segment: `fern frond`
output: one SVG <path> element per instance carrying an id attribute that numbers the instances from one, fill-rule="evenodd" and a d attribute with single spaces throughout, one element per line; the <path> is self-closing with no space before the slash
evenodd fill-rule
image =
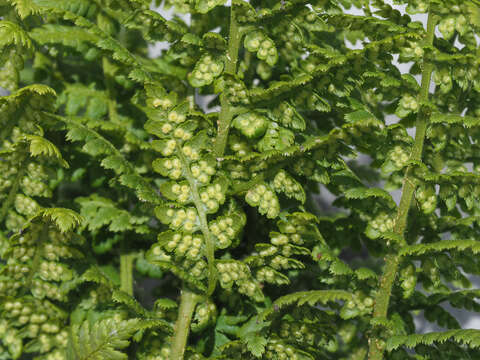
<path id="1" fill-rule="evenodd" d="M 92 282 L 97 284 L 102 285 L 110 289 L 114 289 L 116 287 L 115 286 L 112 280 L 108 277 L 105 274 L 99 267 L 95 266 L 91 266 L 83 273 L 79 279 L 80 282 Z"/>
<path id="2" fill-rule="evenodd" d="M 50 219 L 58 228 L 62 233 L 68 232 L 69 231 L 80 225 L 84 222 L 84 218 L 71 209 L 61 208 L 45 208 L 40 211 L 37 216 L 39 216 Z"/>
<path id="3" fill-rule="evenodd" d="M 467 250 L 467 249 L 475 254 L 480 252 L 480 242 L 473 240 L 444 240 L 436 242 L 430 243 L 426 243 L 411 245 L 405 247 L 400 250 L 400 256 L 419 256 L 427 254 L 431 254 L 440 252 L 445 251 L 463 251 Z"/>
<path id="4" fill-rule="evenodd" d="M 48 86 L 43 84 L 35 84 L 29 85 L 24 87 L 13 93 L 11 95 L 0 97 L 0 102 L 6 103 L 10 102 L 14 102 L 16 100 L 22 100 L 31 95 L 38 97 L 42 97 L 43 96 L 48 99 L 50 96 L 50 99 L 57 95 L 56 94 L 55 90 Z"/>
<path id="5" fill-rule="evenodd" d="M 21 46 L 26 49 L 32 49 L 32 45 L 30 37 L 28 33 L 24 30 L 17 24 L 10 21 L 4 20 L 0 20 L 0 48 L 4 47 L 8 45 L 12 45 Z"/>
<path id="6" fill-rule="evenodd" d="M 111 142 L 106 139 L 96 131 L 82 124 L 83 119 L 79 118 L 68 118 L 49 113 L 47 115 L 52 117 L 64 123 L 68 129 L 67 135 L 67 139 L 71 141 L 85 141 L 83 148 L 87 153 L 94 156 L 101 155 L 105 157 L 101 164 L 108 169 L 113 169 L 119 176 L 119 180 L 121 184 L 134 190 L 140 200 L 157 204 L 163 203 L 163 200 L 157 192 L 142 176 L 138 174 L 135 168 Z"/>
<path id="7" fill-rule="evenodd" d="M 35 0 L 6 0 L 13 6 L 14 6 L 17 11 L 18 15 L 23 19 L 30 15 L 35 14 L 39 12 L 39 7 L 35 4 Z"/>
<path id="8" fill-rule="evenodd" d="M 94 44 L 99 40 L 97 36 L 81 28 L 56 24 L 46 24 L 41 27 L 35 28 L 30 34 L 33 40 L 41 45 L 48 44 L 61 44 L 75 48 L 81 52 L 83 43 L 89 43 Z"/>
<path id="9" fill-rule="evenodd" d="M 326 63 L 323 63 L 317 67 L 309 74 L 301 74 L 290 80 L 284 80 L 271 83 L 269 87 L 264 89 L 260 88 L 254 88 L 249 91 L 249 95 L 251 103 L 258 103 L 270 100 L 272 98 L 284 96 L 285 93 L 293 91 L 310 83 L 329 72 L 333 71 L 337 67 L 344 66 L 347 61 L 359 58 L 363 58 L 367 52 L 371 49 L 380 47 L 386 43 L 391 43 L 399 38 L 406 39 L 418 39 L 420 35 L 414 32 L 406 32 L 408 33 L 398 34 L 376 41 L 369 42 L 361 49 L 349 51 L 347 54 L 338 54 L 335 56 L 327 59 Z"/>
<path id="10" fill-rule="evenodd" d="M 92 326 L 88 321 L 84 321 L 81 326 L 75 325 L 71 328 L 67 350 L 68 358 L 72 360 L 103 360 L 107 359 L 114 360 L 124 360 L 128 359 L 127 355 L 120 351 L 128 346 L 130 342 L 129 340 L 135 332 L 140 329 L 142 323 L 140 319 L 133 319 L 120 321 L 112 319 L 107 319 L 94 323 Z"/>
<path id="11" fill-rule="evenodd" d="M 58 11 L 63 11 L 70 12 L 74 14 L 79 16 L 83 16 L 88 18 L 93 17 L 98 10 L 98 6 L 95 1 L 89 0 L 71 0 L 67 1 L 61 0 L 28 0 L 35 3 L 38 9 L 38 12 L 42 12 L 46 9 L 55 9 Z"/>
<path id="12" fill-rule="evenodd" d="M 261 318 L 265 318 L 282 308 L 287 306 L 294 305 L 294 304 L 300 306 L 307 304 L 314 307 L 317 304 L 325 304 L 329 302 L 334 302 L 339 300 L 346 301 L 353 299 L 353 294 L 343 290 L 317 290 L 315 291 L 306 291 L 293 293 L 279 298 L 273 302 L 272 306 L 261 314 Z"/>
<path id="13" fill-rule="evenodd" d="M 148 232 L 148 228 L 144 224 L 150 219 L 147 217 L 141 217 L 132 215 L 128 211 L 118 208 L 112 200 L 98 196 L 97 194 L 94 194 L 89 197 L 82 197 L 75 199 L 81 206 L 80 214 L 86 219 L 85 226 L 91 231 L 97 230 L 106 225 L 108 225 L 108 229 L 113 232 L 123 232 L 127 230 L 133 230 L 138 233 L 144 233 Z"/>
<path id="14" fill-rule="evenodd" d="M 414 348 L 420 344 L 427 345 L 431 345 L 436 342 L 441 343 L 448 341 L 453 341 L 467 346 L 471 348 L 476 348 L 480 347 L 480 330 L 472 329 L 460 329 L 456 330 L 452 330 L 443 332 L 435 332 L 424 334 L 415 334 L 399 336 L 393 336 L 387 340 L 386 350 L 391 351 L 403 346 L 410 348 Z"/>
<path id="15" fill-rule="evenodd" d="M 164 320 L 156 318 L 156 314 L 145 309 L 134 297 L 119 289 L 114 284 L 97 266 L 92 266 L 85 271 L 77 281 L 76 286 L 83 282 L 92 282 L 104 286 L 108 291 L 111 296 L 111 300 L 116 303 L 125 306 L 130 311 L 141 319 L 141 323 L 139 325 L 139 329 L 144 329 L 152 327 L 160 328 L 165 332 L 170 333 L 172 329 L 171 325 Z"/>
<path id="16" fill-rule="evenodd" d="M 99 38 L 93 44 L 101 49 L 111 53 L 112 58 L 134 68 L 133 71 L 135 75 L 130 77 L 142 83 L 150 82 L 153 78 L 150 73 L 139 59 L 133 54 L 116 39 L 110 36 L 91 21 L 82 16 L 87 16 L 91 11 L 89 7 L 86 14 L 73 11 L 78 10 L 80 5 L 64 0 L 34 0 L 39 4 L 38 11 L 42 13 L 53 13 L 62 17 L 66 20 L 72 21 L 79 27 L 87 29 L 89 33 Z M 66 32 L 71 33 L 71 29 Z"/>
<path id="17" fill-rule="evenodd" d="M 68 168 L 69 166 L 67 162 L 63 158 L 58 148 L 52 143 L 46 139 L 40 136 L 36 135 L 24 135 L 24 139 L 30 143 L 29 149 L 32 156 L 36 156 L 43 155 L 49 157 L 55 158 L 63 167 Z"/>
<path id="18" fill-rule="evenodd" d="M 384 199 L 390 208 L 395 208 L 396 204 L 391 195 L 386 191 L 382 189 L 378 188 L 351 188 L 346 190 L 344 195 L 348 199 L 357 199 L 376 198 Z"/>
<path id="19" fill-rule="evenodd" d="M 467 128 L 470 128 L 480 126 L 480 118 L 476 117 L 468 116 L 464 116 L 457 114 L 450 114 L 434 113 L 431 117 L 431 123 L 435 123 L 458 124 L 463 125 Z"/>

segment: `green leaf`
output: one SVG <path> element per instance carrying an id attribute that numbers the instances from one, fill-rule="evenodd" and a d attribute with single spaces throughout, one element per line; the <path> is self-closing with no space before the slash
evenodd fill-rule
<path id="1" fill-rule="evenodd" d="M 149 231 L 144 225 L 149 219 L 148 217 L 138 217 L 125 210 L 117 208 L 116 204 L 112 200 L 93 194 L 89 197 L 78 197 L 75 201 L 80 204 L 80 214 L 85 218 L 84 225 L 91 231 L 98 230 L 104 226 L 108 226 L 108 229 L 113 232 L 123 232 L 127 230 L 132 230 L 138 233 L 144 233 Z"/>
<path id="2" fill-rule="evenodd" d="M 38 215 L 45 218 L 49 218 L 59 229 L 63 233 L 72 230 L 76 227 L 80 225 L 84 222 L 84 218 L 71 209 L 61 208 L 45 208 L 40 211 Z"/>
<path id="3" fill-rule="evenodd" d="M 88 269 L 82 274 L 81 279 L 82 281 L 91 282 L 92 282 L 103 285 L 110 289 L 114 288 L 114 286 L 113 282 L 100 268 L 96 266 L 93 266 Z"/>
<path id="4" fill-rule="evenodd" d="M 265 351 L 265 348 L 267 344 L 267 340 L 261 333 L 262 330 L 270 325 L 270 323 L 262 320 L 255 316 L 254 316 L 239 329 L 238 328 L 237 336 L 246 344 L 247 348 L 255 357 L 260 358 Z"/>
<path id="5" fill-rule="evenodd" d="M 107 319 L 96 322 L 91 326 L 87 319 L 81 326 L 75 325 L 72 327 L 69 338 L 68 347 L 69 359 L 74 360 L 103 360 L 107 359 L 114 360 L 127 360 L 128 356 L 119 350 L 126 348 L 130 343 L 129 339 L 133 336 L 133 334 L 141 328 L 141 323 L 140 319 L 133 319 L 120 321 L 113 319 Z"/>
<path id="6" fill-rule="evenodd" d="M 0 48 L 13 44 L 17 46 L 21 46 L 27 49 L 31 49 L 32 45 L 31 40 L 29 34 L 25 31 L 18 25 L 10 21 L 4 20 L 0 20 Z"/>
<path id="7" fill-rule="evenodd" d="M 63 159 L 61 154 L 57 147 L 52 143 L 46 139 L 41 136 L 35 135 L 24 135 L 25 140 L 31 143 L 29 148 L 31 156 L 35 156 L 43 155 L 55 158 L 62 166 L 68 168 L 69 166 L 67 162 Z"/>
<path id="8" fill-rule="evenodd" d="M 378 188 L 351 188 L 346 190 L 344 194 L 347 199 L 360 199 L 375 198 L 379 198 L 385 200 L 387 204 L 390 208 L 395 208 L 396 204 L 391 195 L 386 191 L 382 189 Z"/>
<path id="9" fill-rule="evenodd" d="M 79 27 L 70 26 L 55 24 L 46 24 L 41 27 L 35 27 L 31 33 L 31 38 L 41 45 L 56 44 L 63 44 L 61 45 L 72 47 L 79 51 L 85 51 L 87 46 L 85 43 L 90 43 L 92 47 L 99 39 L 99 37 L 84 29 Z"/>
<path id="10" fill-rule="evenodd" d="M 21 19 L 23 19 L 32 14 L 39 12 L 40 8 L 36 5 L 34 0 L 8 0 L 8 2 L 15 6 L 16 9 Z"/>
<path id="11" fill-rule="evenodd" d="M 346 114 L 345 116 L 345 120 L 350 123 L 358 124 L 366 126 L 368 125 L 383 126 L 383 123 L 379 120 L 371 113 L 365 110 L 357 110 L 357 111 L 350 113 Z"/>
<path id="12" fill-rule="evenodd" d="M 480 253 L 480 242 L 473 240 L 444 240 L 436 242 L 430 243 L 426 243 L 411 245 L 405 247 L 400 250 L 400 256 L 418 256 L 428 254 L 433 254 L 438 252 L 449 251 L 463 251 L 468 250 L 475 254 Z"/>
<path id="13" fill-rule="evenodd" d="M 447 114 L 435 113 L 431 115 L 430 120 L 431 123 L 440 123 L 455 124 L 459 124 L 463 125 L 467 128 L 471 128 L 480 125 L 480 118 L 469 116 L 463 116 L 455 114 Z"/>
<path id="14" fill-rule="evenodd" d="M 299 306 L 306 304 L 313 306 L 319 303 L 323 304 L 340 300 L 346 301 L 353 298 L 352 294 L 346 291 L 340 290 L 318 290 L 314 291 L 307 291 L 297 292 L 281 297 L 274 301 L 271 307 L 262 313 L 261 318 L 265 318 L 284 307 L 295 304 Z"/>
<path id="15" fill-rule="evenodd" d="M 427 345 L 431 345 L 436 342 L 441 343 L 448 341 L 453 341 L 467 346 L 471 348 L 476 348 L 480 347 L 480 330 L 472 329 L 459 329 L 457 330 L 451 330 L 443 332 L 435 332 L 423 334 L 415 334 L 398 336 L 394 336 L 388 339 L 386 348 L 389 351 L 395 350 L 401 346 L 405 346 L 408 348 L 414 348 L 420 344 Z"/>
<path id="16" fill-rule="evenodd" d="M 219 6 L 225 4 L 226 0 L 196 0 L 196 10 L 201 13 L 205 14 L 213 9 L 214 7 Z"/>

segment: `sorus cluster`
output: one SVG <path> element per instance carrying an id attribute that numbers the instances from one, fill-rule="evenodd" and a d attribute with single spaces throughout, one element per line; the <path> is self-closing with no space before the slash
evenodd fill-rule
<path id="1" fill-rule="evenodd" d="M 277 270 L 290 268 L 300 267 L 302 266 L 292 259 L 288 258 L 294 254 L 294 247 L 290 243 L 290 242 L 294 243 L 296 241 L 301 242 L 301 236 L 298 234 L 293 234 L 289 236 L 284 234 L 274 233 L 271 239 L 271 245 L 260 248 L 259 255 L 264 258 L 269 258 L 268 262 L 270 266 Z"/>
<path id="2" fill-rule="evenodd" d="M 209 224 L 209 228 L 211 232 L 216 238 L 216 247 L 220 249 L 228 248 L 232 242 L 235 237 L 237 232 L 235 231 L 233 218 L 226 216 L 224 217 L 220 217 L 213 221 Z"/>
<path id="3" fill-rule="evenodd" d="M 39 204 L 34 200 L 33 199 L 22 194 L 17 194 L 16 196 L 14 205 L 17 212 L 23 215 L 29 216 L 33 216 L 40 208 Z"/>
<path id="4" fill-rule="evenodd" d="M 403 147 L 397 145 L 391 150 L 390 154 L 390 158 L 393 162 L 396 168 L 401 169 L 405 166 L 409 159 L 409 155 L 403 148 Z"/>
<path id="5" fill-rule="evenodd" d="M 60 263 L 47 261 L 43 261 L 40 265 L 39 271 L 39 275 L 43 280 L 50 281 L 67 281 L 71 279 L 73 275 L 71 270 L 65 265 Z"/>
<path id="6" fill-rule="evenodd" d="M 47 197 L 51 196 L 51 191 L 45 183 L 34 178 L 29 176 L 25 176 L 22 180 L 21 184 L 21 188 L 24 193 L 29 196 L 38 196 Z"/>
<path id="7" fill-rule="evenodd" d="M 300 130 L 304 129 L 305 125 L 304 121 L 295 110 L 293 106 L 292 106 L 287 102 L 281 102 L 278 107 L 274 111 L 274 115 L 278 118 L 280 123 L 284 126 L 291 128 Z"/>
<path id="8" fill-rule="evenodd" d="M 165 243 L 164 247 L 167 251 L 171 252 L 175 251 L 177 255 L 182 257 L 184 256 L 190 259 L 194 259 L 198 258 L 201 253 L 201 249 L 203 244 L 203 239 L 201 235 L 197 235 L 174 233 L 169 241 Z"/>
<path id="9" fill-rule="evenodd" d="M 217 315 L 217 311 L 216 307 L 214 303 L 210 301 L 207 301 L 200 304 L 196 307 L 194 316 L 192 324 L 192 330 L 196 332 L 203 330 L 207 326 L 215 321 Z"/>
<path id="10" fill-rule="evenodd" d="M 419 204 L 422 211 L 426 214 L 432 213 L 436 209 L 437 201 L 436 193 L 434 188 L 430 186 L 419 186 L 416 191 L 415 196 Z"/>
<path id="11" fill-rule="evenodd" d="M 193 148 L 189 145 L 184 145 L 182 149 L 183 153 L 189 160 L 194 161 L 199 160 L 200 156 L 199 152 L 195 149 Z"/>
<path id="12" fill-rule="evenodd" d="M 17 167 L 13 166 L 10 166 L 10 164 L 4 161 L 0 162 L 0 171 L 2 175 L 2 177 L 0 177 L 0 191 L 2 191 L 2 199 L 6 197 L 7 192 L 5 192 L 6 189 L 12 186 L 12 176 L 16 174 L 18 171 Z"/>
<path id="13" fill-rule="evenodd" d="M 416 270 L 414 265 L 410 263 L 401 270 L 400 275 L 400 284 L 403 290 L 403 297 L 405 298 L 409 298 L 413 293 L 415 289 L 417 281 Z"/>
<path id="14" fill-rule="evenodd" d="M 418 42 L 412 41 L 408 41 L 409 46 L 406 46 L 402 48 L 401 52 L 401 56 L 406 59 L 418 60 L 422 58 L 424 54 L 424 51 L 421 44 Z"/>
<path id="15" fill-rule="evenodd" d="M 259 61 L 257 66 L 256 71 L 260 78 L 264 80 L 268 80 L 272 75 L 272 66 L 268 65 L 265 61 Z"/>
<path id="16" fill-rule="evenodd" d="M 169 223 L 172 228 L 175 229 L 183 228 L 185 231 L 189 232 L 193 231 L 198 224 L 199 223 L 196 209 L 192 207 L 189 207 L 185 209 L 169 209 L 165 211 L 166 216 L 170 219 Z"/>
<path id="17" fill-rule="evenodd" d="M 400 99 L 398 108 L 396 112 L 396 114 L 400 117 L 404 117 L 411 113 L 412 111 L 415 112 L 419 109 L 419 105 L 417 100 L 411 95 L 410 94 L 406 94 Z"/>
<path id="18" fill-rule="evenodd" d="M 451 39 L 455 32 L 456 31 L 463 36 L 468 29 L 467 20 L 463 14 L 458 15 L 446 17 L 441 20 L 438 25 L 438 30 L 442 33 L 443 37 L 447 40 Z M 458 8 L 458 6 L 455 7 Z"/>
<path id="19" fill-rule="evenodd" d="M 279 334 L 282 338 L 287 339 L 293 339 L 297 342 L 305 342 L 311 344 L 309 345 L 314 345 L 315 335 L 312 328 L 303 323 L 299 322 L 283 321 L 280 328 Z"/>
<path id="20" fill-rule="evenodd" d="M 272 66 L 277 62 L 278 56 L 277 50 L 273 41 L 261 31 L 252 31 L 246 35 L 244 41 L 244 45 L 247 50 L 251 52 L 256 52 L 259 59 L 264 60 L 268 65 Z"/>
<path id="21" fill-rule="evenodd" d="M 279 360 L 301 360 L 305 358 L 298 353 L 294 347 L 290 345 L 284 344 L 282 340 L 271 339 L 266 347 L 266 351 L 264 355 L 266 359 Z"/>
<path id="22" fill-rule="evenodd" d="M 34 279 L 32 282 L 32 286 L 31 291 L 34 296 L 41 299 L 45 297 L 56 300 L 61 301 L 65 299 L 65 295 L 58 286 L 53 284 L 46 281 L 43 281 L 39 279 Z"/>
<path id="23" fill-rule="evenodd" d="M 167 109 L 173 106 L 174 105 L 172 101 L 172 100 L 167 97 L 163 98 L 157 98 L 153 99 L 152 103 L 154 107 L 160 107 L 163 109 Z"/>
<path id="24" fill-rule="evenodd" d="M 250 174 L 247 167 L 244 164 L 240 163 L 233 162 L 229 162 L 225 167 L 229 173 L 232 179 L 238 180 L 239 179 L 249 179 L 250 175 L 248 174 Z"/>
<path id="25" fill-rule="evenodd" d="M 23 286 L 25 286 L 25 279 L 29 277 L 30 272 L 35 271 L 31 276 L 31 291 L 33 295 L 39 298 L 47 297 L 58 300 L 62 300 L 64 295 L 60 290 L 59 283 L 50 283 L 42 280 L 54 281 L 58 282 L 70 280 L 73 276 L 72 270 L 64 264 L 53 262 L 61 257 L 72 257 L 72 249 L 62 244 L 65 240 L 63 235 L 54 230 L 49 230 L 47 239 L 36 238 L 45 231 L 41 226 L 31 224 L 29 230 L 23 234 L 17 234 L 10 238 L 9 260 L 3 270 L 3 274 L 8 276 L 8 279 L 0 280 L 0 293 L 12 294 Z M 38 258 L 38 268 L 32 270 L 30 262 L 37 253 L 42 255 Z"/>
<path id="26" fill-rule="evenodd" d="M 219 274 L 219 279 L 221 286 L 228 289 L 232 287 L 234 283 L 238 286 L 238 292 L 250 297 L 252 297 L 258 300 L 264 297 L 255 281 L 250 274 L 248 266 L 241 262 L 232 260 L 230 261 L 221 261 L 216 264 L 217 270 Z"/>
<path id="27" fill-rule="evenodd" d="M 163 128 L 166 125 L 176 124 L 178 125 L 183 123 L 186 119 L 186 115 L 176 110 L 172 110 L 168 112 L 167 118 L 168 122 L 167 122 L 163 125 L 162 126 L 162 130 L 165 134 L 170 132 L 171 130 L 165 132 Z"/>
<path id="28" fill-rule="evenodd" d="M 280 284 L 284 284 L 289 283 L 288 277 L 277 271 L 278 270 L 299 269 L 304 267 L 303 263 L 291 256 L 296 255 L 309 255 L 309 250 L 301 246 L 304 242 L 301 234 L 307 231 L 305 225 L 301 223 L 300 218 L 292 216 L 290 221 L 279 220 L 277 224 L 281 232 L 270 232 L 270 244 L 266 244 L 260 243 L 255 246 L 258 253 L 258 258 L 251 261 L 258 266 L 255 275 L 258 281 Z"/>
<path id="29" fill-rule="evenodd" d="M 228 139 L 230 149 L 236 153 L 236 155 L 240 156 L 244 156 L 248 154 L 252 151 L 251 146 L 245 141 L 238 136 L 237 135 L 233 134 L 229 136 L 229 141 Z M 237 176 L 232 175 L 233 178 L 238 178 L 238 174 Z M 241 166 L 243 165 L 239 164 L 235 166 Z"/>
<path id="30" fill-rule="evenodd" d="M 268 119 L 264 116 L 256 112 L 247 112 L 236 117 L 233 121 L 232 125 L 237 129 L 244 135 L 249 138 L 256 138 L 262 136 L 265 132 L 267 128 L 268 124 Z"/>
<path id="31" fill-rule="evenodd" d="M 192 86 L 196 87 L 200 87 L 211 84 L 215 78 L 219 76 L 222 72 L 224 67 L 223 61 L 215 58 L 210 55 L 203 55 L 197 63 L 194 70 L 189 74 L 188 78 Z"/>
<path id="32" fill-rule="evenodd" d="M 255 274 L 256 279 L 261 283 L 265 282 L 275 284 L 288 284 L 289 282 L 288 278 L 287 278 L 282 274 L 267 266 L 264 266 L 257 270 Z M 288 263 L 288 259 L 284 259 L 287 261 L 287 265 Z"/>
<path id="33" fill-rule="evenodd" d="M 445 67 L 441 67 L 443 68 L 437 68 L 433 75 L 433 78 L 435 82 L 436 86 L 438 86 L 439 87 L 441 92 L 445 94 L 449 92 L 452 88 L 453 83 L 452 79 L 452 75 L 449 69 Z"/>
<path id="34" fill-rule="evenodd" d="M 201 250 L 202 240 L 201 236 L 180 234 L 174 233 L 169 233 L 167 241 L 160 244 L 155 244 L 147 254 L 148 261 L 165 263 L 172 262 L 172 256 L 168 255 L 163 249 L 172 249 L 175 253 L 183 268 L 187 270 L 189 274 L 199 279 L 205 278 L 206 275 L 205 270 L 207 266 L 206 262 L 200 258 L 201 254 Z M 192 247 L 195 242 L 195 248 L 191 253 L 189 248 L 186 248 L 186 244 L 191 244 Z M 179 234 L 180 238 L 177 236 L 174 238 L 172 237 Z M 186 236 L 187 240 L 185 242 L 184 240 Z"/>
<path id="35" fill-rule="evenodd" d="M 28 338 L 34 339 L 40 353 L 48 352 L 57 347 L 64 348 L 67 344 L 68 338 L 68 334 L 66 330 L 62 330 L 59 322 L 65 321 L 61 317 L 61 313 L 57 312 L 55 307 L 51 304 L 34 299 L 27 301 L 22 300 L 10 301 L 6 301 L 3 305 L 5 320 L 0 323 L 0 336 L 5 345 L 22 346 L 22 340 Z M 11 354 L 15 354 L 15 351 L 9 346 Z M 57 317 L 56 321 L 50 319 L 52 317 Z M 21 327 L 21 331 L 17 331 L 17 327 Z"/>
<path id="36" fill-rule="evenodd" d="M 235 103 L 241 103 L 245 105 L 249 103 L 248 92 L 247 94 L 247 89 L 243 83 L 239 81 L 227 80 L 224 85 L 224 91 L 226 91 L 227 96 L 230 102 Z"/>
<path id="37" fill-rule="evenodd" d="M 371 297 L 366 295 L 360 291 L 357 291 L 352 299 L 347 301 L 344 306 L 342 310 L 344 318 L 348 318 L 352 317 L 366 314 L 370 313 L 373 309 L 374 301 Z"/>
<path id="38" fill-rule="evenodd" d="M 156 171 L 163 175 L 175 180 L 179 179 L 183 173 L 181 161 L 176 157 L 170 157 L 172 158 L 167 158 L 155 159 L 152 165 L 155 171 Z"/>
<path id="39" fill-rule="evenodd" d="M 295 173 L 296 174 L 303 175 L 309 178 L 313 176 L 315 171 L 315 162 L 309 159 L 305 158 L 301 158 L 293 164 L 293 169 Z"/>
<path id="40" fill-rule="evenodd" d="M 283 170 L 282 170 L 277 173 L 272 183 L 273 187 L 276 191 L 281 191 L 285 193 L 285 195 L 291 198 L 294 198 L 302 202 L 306 201 L 305 200 L 305 195 L 302 186 L 291 176 Z"/>
<path id="41" fill-rule="evenodd" d="M 171 184 L 171 189 L 172 193 L 176 195 L 177 202 L 184 203 L 191 199 L 191 189 L 187 182 L 183 182 L 182 184 L 178 184 L 176 183 L 172 185 Z"/>
<path id="42" fill-rule="evenodd" d="M 248 191 L 246 195 L 245 199 L 248 204 L 252 206 L 258 207 L 261 214 L 265 214 L 269 218 L 275 218 L 280 212 L 280 205 L 278 199 L 273 191 L 265 184 L 258 184 Z"/>
<path id="43" fill-rule="evenodd" d="M 214 165 L 205 160 L 199 160 L 201 161 L 195 163 L 191 165 L 190 169 L 193 177 L 198 181 L 201 183 L 208 183 L 210 180 L 211 176 L 215 174 L 215 169 Z"/>
<path id="44" fill-rule="evenodd" d="M 207 213 L 213 213 L 217 211 L 220 205 L 224 203 L 225 199 L 224 189 L 222 187 L 220 183 L 216 183 L 204 187 L 200 191 L 199 195 L 201 200 L 204 204 L 207 209 Z"/>
<path id="45" fill-rule="evenodd" d="M 366 235 L 372 239 L 375 239 L 381 236 L 382 233 L 389 232 L 393 230 L 394 224 L 394 220 L 391 215 L 384 212 L 380 213 L 373 219 L 369 222 L 366 231 Z"/>

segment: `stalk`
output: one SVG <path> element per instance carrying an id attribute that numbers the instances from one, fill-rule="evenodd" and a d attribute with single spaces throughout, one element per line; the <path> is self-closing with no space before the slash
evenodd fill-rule
<path id="1" fill-rule="evenodd" d="M 132 296 L 133 296 L 133 262 L 135 255 L 133 254 L 122 254 L 120 257 L 120 282 L 121 284 L 120 289 L 125 292 Z"/>
<path id="2" fill-rule="evenodd" d="M 199 296 L 184 287 L 181 294 L 180 306 L 177 320 L 175 325 L 170 356 L 170 360 L 183 360 L 189 333 L 191 321 L 195 307 L 199 300 Z M 206 216 L 202 208 L 195 182 L 189 171 L 188 162 L 179 148 L 178 150 L 182 163 L 186 171 L 189 182 L 192 187 L 195 204 L 200 217 L 202 232 L 205 238 L 207 247 L 207 256 L 209 272 L 209 283 L 207 294 L 211 295 L 215 289 L 216 279 L 216 275 L 214 265 L 214 244 L 209 232 Z M 228 100 L 224 91 L 220 96 L 221 109 L 219 114 L 218 125 L 218 131 L 214 146 L 214 153 L 217 158 L 223 156 L 227 142 L 229 129 L 232 118 L 235 113 L 235 110 Z M 233 6 L 231 5 L 229 36 L 225 68 L 225 73 L 230 74 L 235 74 L 238 60 L 238 54 L 241 38 L 241 34 L 236 20 Z"/>
<path id="3" fill-rule="evenodd" d="M 199 296 L 184 287 L 181 294 L 181 301 L 177 320 L 174 329 L 174 338 L 173 338 L 170 356 L 170 360 L 183 360 L 189 333 L 190 325 L 195 307 L 199 300 Z"/>
<path id="4" fill-rule="evenodd" d="M 384 272 L 380 279 L 378 292 L 375 298 L 375 303 L 373 313 L 373 318 L 386 318 L 392 289 L 401 259 L 399 254 L 388 254 L 385 259 Z M 403 182 L 402 195 L 396 217 L 393 231 L 403 238 L 402 244 L 405 245 L 404 235 L 407 225 L 407 220 L 415 189 L 414 179 L 412 175 L 413 167 L 409 166 L 406 171 Z M 430 115 L 420 110 L 417 115 L 415 140 L 410 159 L 413 161 L 421 161 L 424 143 L 429 116 Z M 420 104 L 428 100 L 431 77 L 433 70 L 433 65 L 424 56 L 421 87 L 419 98 Z M 369 360 L 382 360 L 384 349 L 383 342 L 378 338 L 369 338 Z M 428 12 L 427 33 L 425 44 L 430 47 L 433 43 L 436 20 L 433 14 Z"/>
<path id="5" fill-rule="evenodd" d="M 225 91 L 224 90 L 220 96 L 221 111 L 220 109 L 218 124 L 218 131 L 214 146 L 214 155 L 218 158 L 223 156 L 227 142 L 230 124 L 234 114 L 233 109 L 228 99 Z M 238 55 L 240 44 L 242 34 L 241 34 L 235 15 L 234 7 L 231 5 L 230 22 L 229 37 L 225 68 L 225 73 L 235 75 L 238 59 Z"/>
<path id="6" fill-rule="evenodd" d="M 215 291 L 217 276 L 214 261 L 214 240 L 209 230 L 206 212 L 200 198 L 198 186 L 196 181 L 191 172 L 189 162 L 185 156 L 181 147 L 177 145 L 177 153 L 182 164 L 183 169 L 185 173 L 185 176 L 190 186 L 194 204 L 196 208 L 200 222 L 200 227 L 205 240 L 206 248 L 206 254 L 208 266 L 208 285 L 207 296 L 209 296 Z"/>

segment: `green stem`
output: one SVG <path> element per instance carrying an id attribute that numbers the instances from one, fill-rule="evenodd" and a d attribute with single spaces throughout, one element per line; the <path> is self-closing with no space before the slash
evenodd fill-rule
<path id="1" fill-rule="evenodd" d="M 225 91 L 224 90 L 220 96 L 221 111 L 220 109 L 218 124 L 218 131 L 214 146 L 214 154 L 217 158 L 222 157 L 225 151 L 231 121 L 234 114 L 232 110 L 232 107 Z M 238 54 L 242 35 L 238 26 L 235 15 L 234 7 L 231 6 L 228 48 L 226 56 L 225 73 L 235 75 L 238 59 Z"/>
<path id="2" fill-rule="evenodd" d="M 116 102 L 115 99 L 116 98 L 115 85 L 113 81 L 113 75 L 112 66 L 109 61 L 107 57 L 102 57 L 102 65 L 104 76 L 104 82 L 107 90 L 108 102 L 108 110 L 110 122 L 112 120 L 116 120 L 117 116 Z"/>
<path id="3" fill-rule="evenodd" d="M 181 301 L 177 320 L 174 329 L 174 337 L 172 341 L 171 351 L 169 359 L 172 360 L 183 360 L 190 328 L 191 321 L 195 307 L 198 302 L 200 297 L 184 287 L 181 294 Z"/>
<path id="4" fill-rule="evenodd" d="M 132 296 L 133 296 L 133 262 L 136 255 L 129 253 L 131 254 L 122 254 L 120 257 L 120 289 L 125 292 Z"/>
<path id="5" fill-rule="evenodd" d="M 197 210 L 200 222 L 200 228 L 205 239 L 206 247 L 206 254 L 208 265 L 208 286 L 207 295 L 210 296 L 213 292 L 215 290 L 217 277 L 216 273 L 214 257 L 214 240 L 209 230 L 207 219 L 207 215 L 205 211 L 205 207 L 200 198 L 197 183 L 190 169 L 190 164 L 188 160 L 185 156 L 181 147 L 177 144 L 177 153 L 181 162 L 187 180 L 190 186 L 194 204 Z"/>
<path id="6" fill-rule="evenodd" d="M 416 162 L 421 160 L 427 126 L 429 118 L 429 114 L 422 110 L 422 104 L 428 100 L 430 86 L 433 69 L 433 65 L 425 56 L 423 60 L 422 81 L 419 96 L 420 109 L 417 115 L 415 140 L 411 155 L 410 160 Z M 388 254 L 385 259 L 384 272 L 379 281 L 379 288 L 375 299 L 375 303 L 373 313 L 373 318 L 386 318 L 392 289 L 401 259 L 399 254 Z M 406 171 L 403 183 L 402 195 L 398 209 L 394 227 L 394 232 L 403 238 L 402 244 L 405 245 L 404 233 L 407 227 L 408 214 L 411 206 L 415 189 L 415 181 L 412 175 L 413 167 L 409 166 Z M 384 350 L 383 341 L 379 338 L 369 338 L 369 360 L 382 360 Z M 433 43 L 436 20 L 435 16 L 429 11 L 427 26 L 427 32 L 425 44 L 430 47 Z"/>
<path id="7" fill-rule="evenodd" d="M 208 265 L 208 285 L 207 296 L 211 295 L 215 289 L 217 277 L 215 268 L 214 257 L 214 241 L 209 231 L 206 213 L 198 192 L 197 183 L 190 170 L 189 162 L 183 153 L 179 146 L 177 146 L 177 152 L 182 163 L 186 178 L 190 185 L 195 206 L 197 210 L 200 221 L 201 230 L 206 242 L 206 253 Z M 171 349 L 170 360 L 183 360 L 193 312 L 199 297 L 184 287 L 182 292 L 178 318 L 174 330 L 174 336 Z M 218 122 L 218 132 L 214 147 L 214 153 L 217 158 L 223 156 L 227 141 L 230 124 L 234 113 L 234 109 L 230 104 L 224 91 L 220 96 L 221 109 Z M 235 17 L 233 6 L 231 8 L 229 38 L 225 69 L 225 73 L 235 75 L 238 58 L 238 53 L 241 37 Z"/>

